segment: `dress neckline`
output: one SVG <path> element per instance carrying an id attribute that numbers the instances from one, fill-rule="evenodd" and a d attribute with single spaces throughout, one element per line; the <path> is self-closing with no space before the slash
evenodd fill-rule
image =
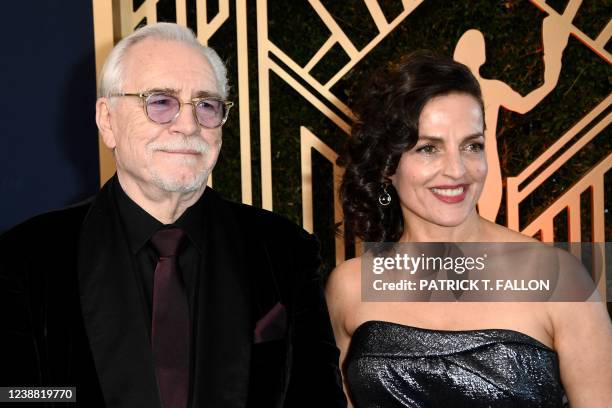
<path id="1" fill-rule="evenodd" d="M 533 337 L 522 332 L 511 329 L 499 328 L 474 329 L 462 330 L 434 329 L 425 328 L 403 324 L 395 322 L 374 319 L 372 320 L 367 320 L 360 324 L 354 331 L 352 337 L 355 337 L 358 332 L 365 330 L 368 326 L 377 325 L 388 325 L 405 328 L 405 329 L 431 333 L 454 334 L 487 333 L 508 333 L 516 335 L 523 338 L 526 341 L 555 354 L 557 354 L 555 350 Z"/>

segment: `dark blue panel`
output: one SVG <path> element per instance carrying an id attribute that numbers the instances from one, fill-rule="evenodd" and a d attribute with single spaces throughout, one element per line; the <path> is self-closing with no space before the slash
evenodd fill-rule
<path id="1" fill-rule="evenodd" d="M 0 231 L 36 214 L 77 202 L 96 192 L 98 187 L 99 167 L 95 118 L 95 66 L 92 1 L 70 0 L 66 1 L 19 1 L 3 2 L 1 7 L 3 19 L 0 28 L 2 43 L 1 69 L 3 94 L 0 98 L 0 135 L 2 142 L 0 152 Z"/>

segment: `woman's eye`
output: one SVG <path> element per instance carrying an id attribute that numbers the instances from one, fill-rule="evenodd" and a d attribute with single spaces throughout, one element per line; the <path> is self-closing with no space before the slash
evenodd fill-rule
<path id="1" fill-rule="evenodd" d="M 434 145 L 429 144 L 420 147 L 416 149 L 416 152 L 420 153 L 431 154 L 435 153 L 437 149 L 436 148 Z"/>
<path id="2" fill-rule="evenodd" d="M 474 152 L 482 152 L 484 149 L 484 143 L 471 143 L 465 148 L 469 151 Z"/>

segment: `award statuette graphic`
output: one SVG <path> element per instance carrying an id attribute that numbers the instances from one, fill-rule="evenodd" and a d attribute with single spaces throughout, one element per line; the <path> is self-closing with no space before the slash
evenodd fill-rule
<path id="1" fill-rule="evenodd" d="M 210 182 L 231 198 L 281 213 L 320 236 L 327 269 L 361 252 L 352 239 L 328 232 L 343 219 L 337 193 L 342 171 L 334 162 L 345 139 L 350 137 L 352 86 L 388 62 L 418 48 L 428 48 L 468 65 L 480 82 L 484 95 L 487 125 L 486 144 L 489 174 L 479 205 L 481 216 L 547 242 L 606 242 L 604 190 L 606 174 L 612 166 L 611 146 L 604 136 L 612 118 L 610 92 L 604 87 L 610 77 L 612 20 L 582 0 L 568 0 L 561 9 L 544 0 L 508 1 L 492 5 L 488 2 L 438 2 L 426 0 L 339 2 L 316 0 L 290 2 L 209 0 L 93 0 L 97 72 L 113 45 L 140 25 L 171 20 L 192 28 L 201 42 L 215 47 L 226 60 L 238 112 L 224 127 L 224 152 Z M 516 150 L 524 129 L 536 134 L 523 162 L 516 168 Z M 114 173 L 109 151 L 100 146 L 101 183 Z M 572 168 L 561 187 L 558 174 L 588 152 L 593 162 Z M 530 48 L 525 54 L 507 57 L 509 47 L 522 41 Z M 508 32 L 498 29 L 503 23 L 512 28 Z M 511 124 L 520 122 L 522 127 L 513 130 Z M 535 211 L 530 205 L 534 202 L 539 203 Z M 583 89 L 598 85 L 594 91 Z"/>

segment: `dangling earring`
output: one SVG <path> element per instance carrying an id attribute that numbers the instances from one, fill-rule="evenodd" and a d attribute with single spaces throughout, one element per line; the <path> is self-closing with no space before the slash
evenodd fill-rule
<path id="1" fill-rule="evenodd" d="M 387 185 L 381 183 L 382 193 L 379 195 L 378 200 L 381 206 L 388 206 L 391 202 L 392 199 L 390 194 L 388 193 L 387 189 Z"/>

